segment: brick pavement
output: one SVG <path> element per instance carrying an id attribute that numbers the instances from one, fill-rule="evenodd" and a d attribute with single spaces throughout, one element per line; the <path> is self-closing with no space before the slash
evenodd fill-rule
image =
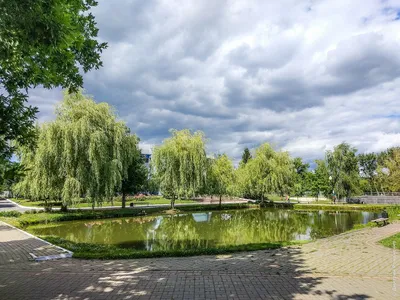
<path id="1" fill-rule="evenodd" d="M 62 250 L 39 239 L 33 237 L 0 221 L 0 266 L 28 262 L 36 258 L 55 255 L 68 254 L 67 252 Z"/>
<path id="2" fill-rule="evenodd" d="M 291 247 L 274 250 L 239 253 L 230 255 L 107 261 L 69 259 L 37 263 L 24 261 L 0 265 L 0 299 L 176 299 L 400 299 L 400 282 L 394 271 L 400 275 L 400 252 L 378 245 L 377 241 L 400 230 L 400 224 L 392 224 L 381 228 L 371 228 L 352 232 L 321 240 L 299 247 Z"/>

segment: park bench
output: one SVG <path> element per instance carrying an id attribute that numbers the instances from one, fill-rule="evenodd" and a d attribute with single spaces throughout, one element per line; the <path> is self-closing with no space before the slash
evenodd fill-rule
<path id="1" fill-rule="evenodd" d="M 147 206 L 151 205 L 150 204 L 150 202 L 139 202 L 139 205 L 136 201 L 136 203 L 131 202 L 129 205 L 131 207 L 139 207 L 144 206 L 142 207 Z"/>
<path id="2" fill-rule="evenodd" d="M 377 225 L 382 224 L 382 226 L 387 225 L 389 222 L 388 223 L 389 219 L 390 218 L 380 218 L 370 221 L 373 222 L 377 224 Z"/>

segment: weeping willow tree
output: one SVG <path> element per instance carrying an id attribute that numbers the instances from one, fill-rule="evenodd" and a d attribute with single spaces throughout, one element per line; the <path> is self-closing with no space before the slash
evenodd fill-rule
<path id="1" fill-rule="evenodd" d="M 80 92 L 72 94 L 65 93 L 63 102 L 57 107 L 55 121 L 42 125 L 39 130 L 39 135 L 36 148 L 32 151 L 28 149 L 22 149 L 21 161 L 28 171 L 23 181 L 18 184 L 17 188 L 19 193 L 32 199 L 45 201 L 54 200 L 61 200 L 64 208 L 83 197 L 92 203 L 92 206 L 99 205 L 104 201 L 112 201 L 114 195 L 121 187 L 122 180 L 127 177 L 128 168 L 135 154 L 138 144 L 137 136 L 131 134 L 124 122 L 118 121 L 112 107 L 106 103 L 97 103 Z"/>
<path id="2" fill-rule="evenodd" d="M 222 196 L 232 194 L 233 187 L 234 183 L 234 169 L 233 164 L 229 157 L 225 153 L 212 160 L 211 161 L 210 171 L 208 177 L 208 183 L 212 183 L 209 190 L 214 194 L 219 195 L 219 206 L 222 207 Z"/>
<path id="3" fill-rule="evenodd" d="M 243 194 L 251 196 L 253 198 L 260 198 L 262 202 L 268 194 L 275 193 L 282 195 L 289 193 L 290 188 L 294 174 L 294 168 L 292 160 L 287 152 L 276 152 L 268 143 L 263 144 L 256 150 L 255 155 L 248 163 L 237 170 L 237 177 L 238 183 Z"/>
<path id="4" fill-rule="evenodd" d="M 172 137 L 164 140 L 162 145 L 154 148 L 152 162 L 155 172 L 160 184 L 161 192 L 166 196 L 171 197 L 171 208 L 174 209 L 175 199 L 177 198 L 195 196 L 204 183 L 206 172 L 206 166 L 207 162 L 205 148 L 205 137 L 203 133 L 199 131 L 192 134 L 189 129 L 179 131 L 175 130 L 171 130 Z"/>

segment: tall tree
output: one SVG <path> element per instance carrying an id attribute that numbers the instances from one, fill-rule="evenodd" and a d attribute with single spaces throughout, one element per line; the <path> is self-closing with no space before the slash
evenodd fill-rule
<path id="1" fill-rule="evenodd" d="M 0 0 L 0 88 L 1 92 L 0 97 L 0 158 L 9 158 L 14 150 L 12 140 L 23 144 L 31 141 L 34 136 L 33 124 L 37 109 L 26 105 L 28 89 L 41 85 L 45 88 L 62 87 L 75 91 L 83 85 L 82 75 L 78 72 L 82 68 L 84 72 L 101 67 L 100 53 L 107 47 L 106 43 L 99 43 L 96 38 L 98 31 L 94 17 L 90 12 L 91 8 L 98 4 L 95 0 Z"/>
<path id="2" fill-rule="evenodd" d="M 328 170 L 330 176 L 332 189 L 336 192 L 338 200 L 342 196 L 348 198 L 353 194 L 351 193 L 357 193 L 359 190 L 359 172 L 357 156 L 356 155 L 357 149 L 353 147 L 346 143 L 342 143 L 334 147 L 334 151 L 326 151 L 326 159 Z"/>
<path id="3" fill-rule="evenodd" d="M 370 192 L 372 192 L 372 190 L 378 191 L 376 185 L 376 180 L 378 164 L 378 159 L 376 154 L 374 153 L 366 153 L 364 154 L 359 154 L 357 158 L 358 158 L 360 172 L 362 177 L 368 180 Z"/>
<path id="4" fill-rule="evenodd" d="M 132 161 L 128 162 L 127 176 L 123 179 L 121 188 L 122 204 L 122 208 L 126 208 L 126 196 L 129 194 L 135 194 L 147 188 L 146 185 L 148 178 L 148 170 L 144 163 L 144 161 L 137 143 L 136 142 L 136 147 L 131 149 L 132 153 L 131 160 Z"/>
<path id="5" fill-rule="evenodd" d="M 294 192 L 296 196 L 302 196 L 304 195 L 306 191 L 310 189 L 309 182 L 310 177 L 308 176 L 308 172 L 309 164 L 307 163 L 303 163 L 302 159 L 299 157 L 293 159 L 293 162 L 295 174 L 294 179 Z"/>
<path id="6" fill-rule="evenodd" d="M 205 137 L 203 133 L 199 131 L 192 133 L 187 129 L 179 131 L 175 130 L 171 130 L 172 136 L 164 140 L 162 145 L 154 148 L 152 162 L 156 176 L 159 180 L 161 192 L 165 195 L 171 197 L 171 208 L 174 209 L 175 199 L 183 196 L 187 197 L 196 195 L 203 185 L 206 177 L 207 162 L 205 148 Z"/>
<path id="7" fill-rule="evenodd" d="M 249 193 L 253 197 L 261 198 L 261 202 L 270 193 L 278 193 L 282 195 L 289 192 L 290 186 L 291 185 L 294 172 L 293 163 L 288 153 L 286 152 L 276 152 L 269 144 L 265 143 L 258 148 L 255 153 L 255 157 L 250 160 L 245 166 L 241 172 L 242 179 L 240 181 L 243 189 Z"/>
<path id="8" fill-rule="evenodd" d="M 81 93 L 66 94 L 64 100 L 56 110 L 56 119 L 52 122 L 43 125 L 40 129 L 37 147 L 34 151 L 25 150 L 22 155 L 21 162 L 28 170 L 24 179 L 18 186 L 20 194 L 36 199 L 44 200 L 47 204 L 48 200 L 61 199 L 64 209 L 79 198 L 84 196 L 91 201 L 93 208 L 96 204 L 100 204 L 105 200 L 111 201 L 114 195 L 121 187 L 122 180 L 127 177 L 128 168 L 137 145 L 137 137 L 131 134 L 125 123 L 117 120 L 113 108 L 106 103 L 97 103 Z"/>
<path id="9" fill-rule="evenodd" d="M 245 165 L 252 157 L 252 156 L 249 149 L 246 147 L 244 150 L 243 155 L 242 153 L 242 157 L 241 164 Z"/>
<path id="10" fill-rule="evenodd" d="M 332 190 L 329 180 L 329 174 L 327 165 L 325 161 L 326 160 L 316 160 L 315 163 L 316 163 L 316 167 L 313 172 L 311 176 L 311 189 L 313 196 L 317 198 L 318 199 L 319 194 L 322 193 L 325 197 L 329 198 L 331 196 Z"/>
<path id="11" fill-rule="evenodd" d="M 396 192 L 400 191 L 400 147 L 396 147 L 388 149 L 384 154 L 383 153 L 378 168 L 379 177 L 384 190 L 392 192 Z"/>
<path id="12" fill-rule="evenodd" d="M 226 154 L 222 154 L 224 155 L 219 155 L 216 159 L 212 161 L 211 168 L 210 176 L 212 179 L 214 189 L 213 190 L 214 193 L 219 196 L 219 205 L 222 206 L 222 196 L 227 195 L 231 193 L 230 187 L 232 186 L 234 179 L 234 170 L 232 162 Z"/>

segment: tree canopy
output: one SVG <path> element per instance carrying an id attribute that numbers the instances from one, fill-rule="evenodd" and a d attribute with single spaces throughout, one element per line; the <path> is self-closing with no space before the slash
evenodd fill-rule
<path id="1" fill-rule="evenodd" d="M 97 103 L 88 97 L 79 92 L 71 94 L 65 93 L 64 100 L 58 107 L 56 111 L 56 119 L 52 122 L 44 124 L 40 127 L 37 148 L 32 151 L 26 148 L 22 150 L 21 161 L 28 171 L 23 181 L 18 184 L 18 193 L 33 199 L 52 200 L 60 199 L 65 207 L 84 195 L 93 205 L 100 204 L 105 200 L 111 200 L 114 195 L 121 187 L 122 181 L 126 178 L 137 148 L 138 138 L 130 133 L 126 125 L 117 119 L 113 109 L 106 103 Z"/>
<path id="2" fill-rule="evenodd" d="M 249 195 L 253 198 L 257 198 L 263 200 L 269 193 L 276 193 L 282 195 L 289 193 L 291 183 L 294 173 L 293 163 L 288 153 L 286 152 L 275 151 L 269 144 L 265 143 L 260 146 L 255 152 L 255 155 L 248 163 L 238 170 L 238 181 L 244 195 Z"/>
<path id="3" fill-rule="evenodd" d="M 174 203 L 176 198 L 195 196 L 199 192 L 203 185 L 206 177 L 207 165 L 207 161 L 205 147 L 205 137 L 203 132 L 197 131 L 193 133 L 189 130 L 185 129 L 180 131 L 176 130 L 171 130 L 172 136 L 164 140 L 162 145 L 155 147 L 153 153 L 152 162 L 156 176 L 159 182 L 161 191 L 166 196 L 171 197 L 171 207 L 174 208 Z"/>
<path id="4" fill-rule="evenodd" d="M 241 164 L 246 164 L 252 157 L 252 156 L 249 149 L 247 147 L 244 149 L 244 153 L 243 151 L 242 157 Z"/>
<path id="5" fill-rule="evenodd" d="M 383 153 L 378 166 L 378 174 L 381 185 L 384 190 L 394 192 L 400 191 L 400 147 L 394 147 L 396 148 L 391 148 L 387 151 Z"/>
<path id="6" fill-rule="evenodd" d="M 331 183 L 332 191 L 335 191 L 336 197 L 340 200 L 340 196 L 349 198 L 353 193 L 357 193 L 359 186 L 359 170 L 357 157 L 356 155 L 357 149 L 353 147 L 346 143 L 342 143 L 336 146 L 335 146 L 333 151 L 326 151 L 326 159 L 328 171 L 330 178 Z"/>
<path id="7" fill-rule="evenodd" d="M 13 144 L 9 141 L 16 141 L 23 145 L 34 139 L 33 125 L 37 109 L 26 105 L 28 89 L 41 85 L 45 88 L 64 87 L 76 92 L 83 84 L 80 68 L 85 72 L 101 66 L 100 54 L 107 47 L 106 43 L 99 42 L 96 38 L 98 33 L 94 16 L 90 12 L 91 8 L 98 4 L 95 0 L 0 0 L 0 87 L 2 91 L 0 97 L 0 157 L 9 158 L 14 150 Z"/>
<path id="8" fill-rule="evenodd" d="M 208 181 L 212 186 L 211 190 L 212 194 L 219 195 L 219 204 L 221 207 L 222 201 L 222 196 L 227 195 L 232 193 L 232 186 L 234 182 L 234 169 L 233 164 L 229 157 L 226 154 L 220 155 L 211 161 L 211 168 L 210 173 L 208 176 L 212 179 Z"/>

